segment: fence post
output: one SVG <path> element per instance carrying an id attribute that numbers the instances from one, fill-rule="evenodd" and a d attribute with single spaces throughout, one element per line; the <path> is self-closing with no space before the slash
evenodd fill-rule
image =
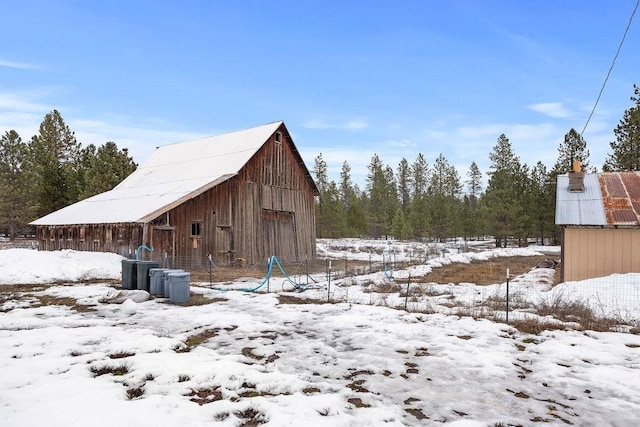
<path id="1" fill-rule="evenodd" d="M 509 268 L 507 268 L 506 288 L 506 323 L 509 323 L 509 276 L 510 276 L 509 272 Z"/>
<path id="2" fill-rule="evenodd" d="M 212 285 L 212 258 L 211 254 L 208 255 L 209 267 L 210 285 L 211 287 Z"/>
<path id="3" fill-rule="evenodd" d="M 344 259 L 345 267 L 345 277 L 347 276 L 348 266 L 348 259 L 346 255 L 345 256 L 345 261 Z"/>
<path id="4" fill-rule="evenodd" d="M 330 293 L 331 275 L 331 260 L 329 260 L 328 263 L 328 289 L 327 302 L 330 302 Z"/>
<path id="5" fill-rule="evenodd" d="M 407 288 L 405 298 L 405 311 L 408 311 L 407 307 L 408 303 L 408 299 L 410 287 L 410 273 L 408 277 Z"/>

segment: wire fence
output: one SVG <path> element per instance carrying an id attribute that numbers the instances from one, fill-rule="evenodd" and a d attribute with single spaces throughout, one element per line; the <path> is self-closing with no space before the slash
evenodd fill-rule
<path id="1" fill-rule="evenodd" d="M 640 273 L 619 274 L 574 282 L 558 283 L 559 268 L 532 268 L 524 273 L 510 274 L 508 267 L 504 268 L 500 257 L 493 260 L 501 263 L 497 268 L 503 276 L 488 285 L 480 285 L 471 281 L 456 280 L 456 272 L 452 273 L 451 280 L 430 281 L 425 267 L 451 263 L 451 253 L 463 253 L 462 249 L 448 248 L 410 257 L 406 254 L 373 254 L 366 256 L 319 257 L 311 260 L 279 260 L 288 277 L 303 288 L 313 285 L 314 297 L 332 302 L 346 302 L 387 306 L 412 312 L 429 313 L 438 312 L 448 314 L 484 317 L 507 322 L 523 322 L 534 317 L 547 323 L 591 325 L 604 323 L 609 329 L 612 322 L 635 325 L 640 321 Z M 206 258 L 195 260 L 189 257 L 175 257 L 166 261 L 161 267 L 183 269 L 192 273 L 194 282 L 211 283 L 231 282 L 242 277 L 263 278 L 267 271 L 268 261 L 254 266 L 232 265 L 217 265 Z M 291 287 L 279 284 L 280 272 L 275 271 L 270 292 L 291 291 Z M 467 262 L 453 265 L 453 271 L 469 268 Z"/>
<path id="2" fill-rule="evenodd" d="M 640 321 L 640 273 L 616 274 L 573 282 L 559 283 L 559 268 L 537 268 L 530 264 L 530 271 L 509 274 L 509 262 L 497 261 L 491 269 L 497 270 L 500 275 L 488 285 L 481 285 L 474 273 L 465 276 L 460 273 L 466 270 L 474 263 L 465 263 L 465 253 L 484 250 L 453 242 L 448 244 L 433 243 L 404 247 L 398 250 L 373 248 L 368 252 L 361 250 L 354 253 L 351 247 L 335 247 L 313 259 L 278 259 L 285 273 L 293 282 L 303 285 L 297 290 L 314 288 L 312 298 L 336 302 L 345 302 L 386 306 L 418 313 L 440 313 L 492 318 L 499 321 L 520 322 L 533 318 L 549 323 L 591 325 L 606 319 L 605 326 L 611 330 L 611 324 L 639 325 Z M 230 283 L 243 278 L 262 279 L 266 276 L 269 260 L 255 265 L 246 265 L 239 263 L 216 263 L 208 257 L 173 257 L 163 256 L 156 259 L 161 268 L 181 269 L 191 273 L 193 282 L 201 284 Z M 292 286 L 284 286 L 283 273 L 274 269 L 272 285 L 265 288 L 272 292 L 290 291 Z M 455 263 L 449 276 L 431 279 L 428 273 L 450 263 Z M 22 241 L 11 246 L 36 249 L 36 242 Z"/>

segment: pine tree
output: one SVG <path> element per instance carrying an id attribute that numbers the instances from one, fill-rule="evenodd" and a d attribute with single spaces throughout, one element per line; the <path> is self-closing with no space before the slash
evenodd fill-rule
<path id="1" fill-rule="evenodd" d="M 412 177 L 411 181 L 412 187 L 412 195 L 414 199 L 419 196 L 426 194 L 428 187 L 428 179 L 429 171 L 428 164 L 423 154 L 419 153 L 416 159 L 412 165 L 411 171 Z"/>
<path id="2" fill-rule="evenodd" d="M 367 190 L 369 202 L 368 205 L 368 228 L 371 235 L 375 238 L 388 235 L 391 221 L 390 217 L 396 211 L 391 209 L 389 197 L 391 184 L 388 181 L 389 173 L 383 166 L 382 162 L 377 154 L 374 154 L 368 167 L 369 172 L 367 176 Z M 390 175 L 393 176 L 393 170 Z"/>
<path id="3" fill-rule="evenodd" d="M 636 104 L 625 111 L 623 117 L 620 122 L 614 130 L 616 141 L 609 142 L 614 153 L 608 155 L 602 170 L 609 171 L 640 171 L 640 87 L 634 84 L 634 95 L 630 99 Z"/>
<path id="4" fill-rule="evenodd" d="M 497 247 L 506 246 L 508 237 L 520 235 L 524 212 L 518 192 L 518 182 L 522 181 L 521 176 L 523 169 L 519 159 L 513 152 L 511 144 L 508 138 L 502 133 L 489 156 L 492 163 L 488 174 L 490 178 L 483 200 L 487 216 L 489 231 L 494 236 Z"/>
<path id="5" fill-rule="evenodd" d="M 559 156 L 553 169 L 555 176 L 567 173 L 573 166 L 573 161 L 581 161 L 583 171 L 593 171 L 588 162 L 589 155 L 589 151 L 586 146 L 586 142 L 580 134 L 573 128 L 566 134 L 565 134 L 563 142 L 559 145 L 558 150 Z"/>
<path id="6" fill-rule="evenodd" d="M 413 231 L 415 237 L 422 238 L 428 235 L 430 227 L 430 213 L 428 207 L 428 200 L 427 192 L 428 188 L 429 172 L 428 164 L 423 154 L 419 153 L 411 167 L 411 183 L 412 187 L 411 196 L 411 200 L 407 215 L 408 219 L 408 223 Z"/>
<path id="7" fill-rule="evenodd" d="M 31 195 L 32 187 L 28 167 L 28 148 L 15 130 L 5 132 L 0 141 L 0 229 L 5 230 L 11 240 L 14 240 L 18 233 L 27 228 L 27 224 L 34 219 L 35 211 Z"/>
<path id="8" fill-rule="evenodd" d="M 321 207 L 320 220 L 322 233 L 319 237 L 335 238 L 344 237 L 346 233 L 346 213 L 342 207 L 342 204 L 337 186 L 335 181 L 331 181 L 323 196 L 323 201 Z"/>
<path id="9" fill-rule="evenodd" d="M 79 168 L 80 146 L 74 134 L 65 123 L 61 115 L 56 109 L 46 115 L 39 128 L 39 133 L 32 138 L 29 147 L 34 176 L 37 207 L 37 215 L 42 216 L 78 201 L 79 191 Z"/>
<path id="10" fill-rule="evenodd" d="M 354 193 L 353 186 L 351 179 L 351 170 L 350 166 L 347 161 L 344 161 L 342 167 L 340 174 L 340 183 L 339 190 L 344 210 L 348 211 L 352 202 Z"/>
<path id="11" fill-rule="evenodd" d="M 328 176 L 328 168 L 321 152 L 314 160 L 314 166 L 312 171 L 315 177 L 315 182 L 318 189 L 321 197 L 323 193 L 327 191 L 329 183 Z"/>
<path id="12" fill-rule="evenodd" d="M 532 218 L 534 236 L 536 236 L 540 244 L 544 244 L 546 239 L 553 236 L 554 229 L 555 197 L 555 187 L 551 179 L 551 174 L 543 163 L 539 161 L 533 169 L 532 168 L 530 181 L 531 185 L 531 201 L 528 205 L 529 216 Z"/>
<path id="13" fill-rule="evenodd" d="M 459 228 L 458 220 L 459 216 L 458 207 L 460 189 L 461 189 L 459 177 L 455 167 L 451 166 L 441 153 L 434 162 L 429 181 L 429 200 L 431 224 L 434 235 L 441 241 L 448 237 L 453 236 Z"/>
<path id="14" fill-rule="evenodd" d="M 396 175 L 397 183 L 398 194 L 399 200 L 403 215 L 407 213 L 411 199 L 411 168 L 406 158 L 402 158 L 398 166 Z"/>
<path id="15" fill-rule="evenodd" d="M 475 161 L 472 161 L 467 176 L 468 180 L 466 181 L 471 207 L 475 207 L 477 201 L 480 196 L 482 189 L 482 175 L 480 170 Z"/>
<path id="16" fill-rule="evenodd" d="M 354 237 L 361 236 L 367 233 L 367 224 L 365 211 L 366 201 L 366 194 L 360 190 L 356 183 L 353 189 L 346 220 L 347 224 L 347 235 Z"/>
<path id="17" fill-rule="evenodd" d="M 111 190 L 135 170 L 137 166 L 131 157 L 129 157 L 127 148 L 120 150 L 114 142 L 108 142 L 96 149 L 92 143 L 81 152 L 81 163 L 82 189 L 80 197 L 82 199 Z"/>

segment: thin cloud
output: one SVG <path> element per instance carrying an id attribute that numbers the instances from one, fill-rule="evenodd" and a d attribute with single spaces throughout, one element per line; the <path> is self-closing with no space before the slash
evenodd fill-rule
<path id="1" fill-rule="evenodd" d="M 35 70 L 40 69 L 40 67 L 36 65 L 22 62 L 10 61 L 0 59 L 0 67 L 9 68 L 19 69 L 30 70 Z"/>
<path id="2" fill-rule="evenodd" d="M 368 121 L 364 119 L 355 119 L 344 122 L 332 123 L 322 120 L 311 120 L 304 123 L 302 127 L 309 129 L 329 129 L 352 130 L 360 130 L 368 128 L 370 125 Z"/>
<path id="3" fill-rule="evenodd" d="M 572 115 L 570 111 L 568 110 L 560 103 L 554 102 L 556 103 L 543 103 L 531 104 L 526 107 L 532 110 L 553 118 L 566 118 Z"/>

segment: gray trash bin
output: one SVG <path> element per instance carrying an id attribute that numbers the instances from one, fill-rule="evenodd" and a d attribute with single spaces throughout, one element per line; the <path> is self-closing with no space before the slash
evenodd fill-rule
<path id="1" fill-rule="evenodd" d="M 123 259 L 122 262 L 122 285 L 123 289 L 136 289 L 137 283 L 137 261 L 132 259 Z"/>
<path id="2" fill-rule="evenodd" d="M 169 288 L 169 280 L 168 275 L 174 273 L 183 273 L 184 271 L 185 270 L 177 269 L 168 269 L 163 272 L 163 295 L 168 298 L 170 297 Z"/>
<path id="3" fill-rule="evenodd" d="M 155 261 L 137 261 L 137 289 L 140 290 L 150 291 L 150 279 L 149 270 L 153 268 L 159 268 L 159 262 Z"/>
<path id="4" fill-rule="evenodd" d="M 189 301 L 190 293 L 190 273 L 184 272 L 168 273 L 169 299 L 171 303 L 181 303 Z"/>
<path id="5" fill-rule="evenodd" d="M 164 296 L 164 284 L 163 273 L 168 269 L 162 268 L 152 268 L 149 270 L 150 282 L 150 294 L 155 295 Z"/>

